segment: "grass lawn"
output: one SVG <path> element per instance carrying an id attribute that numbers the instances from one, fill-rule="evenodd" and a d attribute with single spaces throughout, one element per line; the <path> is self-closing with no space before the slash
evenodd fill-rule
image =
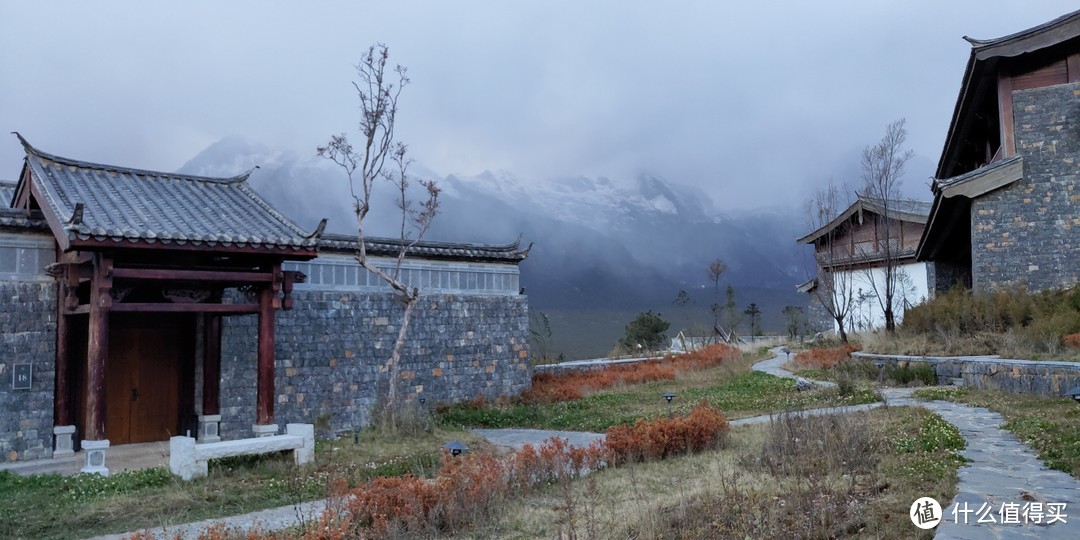
<path id="1" fill-rule="evenodd" d="M 1063 471 L 1080 479 L 1080 407 L 1071 399 L 981 390 L 961 387 L 953 388 L 928 389 L 917 391 L 915 395 L 920 398 L 948 400 L 986 408 L 1001 413 L 1007 421 L 1002 427 L 1012 432 L 1022 441 L 1037 451 L 1040 458 L 1051 468 Z"/>
<path id="2" fill-rule="evenodd" d="M 842 394 L 836 389 L 797 393 L 793 381 L 750 371 L 750 366 L 762 356 L 749 354 L 719 367 L 680 374 L 677 379 L 608 389 L 576 401 L 536 406 L 517 405 L 476 408 L 456 406 L 440 414 L 431 433 L 418 430 L 412 435 L 381 434 L 374 430 L 362 432 L 360 445 L 354 446 L 350 438 L 317 444 L 316 465 L 297 469 L 285 455 L 212 461 L 208 478 L 183 483 L 161 468 L 115 475 L 105 478 L 92 475 L 65 477 L 51 475 L 26 478 L 0 473 L 0 538 L 69 538 L 74 530 L 87 536 L 222 517 L 324 497 L 330 480 L 339 478 L 355 486 L 375 476 L 395 476 L 407 473 L 428 477 L 436 470 L 440 446 L 451 439 L 460 439 L 479 452 L 495 451 L 490 445 L 456 426 L 493 426 L 536 427 L 601 431 L 610 426 L 667 414 L 667 405 L 660 395 L 669 391 L 678 394 L 673 404 L 676 414 L 685 414 L 704 397 L 732 418 L 795 409 L 877 401 L 869 383 L 853 385 Z M 665 464 L 633 466 L 631 472 L 604 471 L 597 479 L 656 468 L 661 472 Z M 691 474 L 695 461 L 686 461 L 667 476 Z M 761 491 L 786 489 L 789 478 Z M 586 489 L 589 485 L 579 482 L 573 489 Z M 745 430 L 752 441 L 757 430 Z"/>
<path id="3" fill-rule="evenodd" d="M 288 455 L 234 458 L 210 461 L 209 476 L 186 483 L 162 468 L 113 474 L 109 477 L 86 475 L 71 477 L 52 475 L 24 477 L 0 472 L 0 538 L 65 538 L 90 536 L 233 515 L 325 497 L 329 477 L 341 478 L 354 485 L 375 476 L 394 476 L 410 472 L 419 475 L 431 474 L 439 460 L 439 448 L 449 440 L 460 439 L 475 448 L 483 448 L 487 443 L 465 432 L 439 428 L 432 433 L 387 437 L 370 430 L 361 433 L 360 445 L 354 446 L 351 438 L 344 438 L 332 444 L 326 441 L 317 443 L 316 465 L 297 469 Z"/>
<path id="4" fill-rule="evenodd" d="M 956 471 L 963 461 L 953 453 L 964 445 L 959 433 L 934 414 L 919 408 L 892 408 L 841 416 L 817 417 L 736 428 L 729 435 L 726 448 L 697 455 L 604 470 L 574 482 L 555 485 L 540 493 L 507 502 L 498 517 L 475 532 L 477 537 L 520 538 L 785 538 L 798 537 L 826 538 L 855 536 L 886 539 L 932 538 L 934 532 L 917 530 L 906 515 L 913 500 L 929 495 L 944 503 L 955 495 Z"/>
<path id="5" fill-rule="evenodd" d="M 440 413 L 440 421 L 448 426 L 460 426 L 474 428 L 528 428 L 599 432 L 617 424 L 633 422 L 639 418 L 649 418 L 667 415 L 667 405 L 662 396 L 666 392 L 674 392 L 676 396 L 672 406 L 675 414 L 685 414 L 703 398 L 718 408 L 730 419 L 800 409 L 879 402 L 872 388 L 865 386 L 843 396 L 836 390 L 817 390 L 810 392 L 796 392 L 795 381 L 755 372 L 733 374 L 717 386 L 711 386 L 706 380 L 710 374 L 696 373 L 674 381 L 649 382 L 632 387 L 598 392 L 581 400 L 541 405 L 520 404 L 475 406 L 468 404 L 459 404 Z"/>
<path id="6" fill-rule="evenodd" d="M 675 414 L 685 414 L 703 398 L 719 408 L 731 419 L 780 411 L 875 402 L 879 400 L 869 383 L 861 383 L 842 394 L 837 390 L 821 390 L 798 392 L 794 381 L 750 370 L 750 364 L 760 359 L 761 355 L 744 355 L 743 359 L 732 364 L 683 374 L 673 381 L 660 381 L 605 390 L 579 400 L 542 405 L 517 404 L 476 406 L 469 404 L 459 404 L 440 413 L 440 421 L 446 425 L 491 428 L 520 427 L 600 432 L 613 425 L 632 423 L 638 419 L 666 415 L 668 410 L 662 394 L 673 391 L 677 396 L 672 405 Z"/>

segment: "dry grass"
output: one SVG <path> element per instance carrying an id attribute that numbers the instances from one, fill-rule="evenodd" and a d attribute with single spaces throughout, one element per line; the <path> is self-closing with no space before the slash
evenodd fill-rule
<path id="1" fill-rule="evenodd" d="M 975 293 L 961 289 L 954 289 L 907 311 L 903 323 L 895 335 L 880 333 L 862 336 L 864 351 L 899 354 L 943 356 L 994 354 L 1010 358 L 1072 360 L 1080 360 L 1080 350 L 1069 345 L 1074 341 L 1068 336 L 1080 333 L 1080 286 L 1069 290 L 1051 290 L 1028 294 L 1023 289 L 998 291 L 991 293 Z"/>
<path id="2" fill-rule="evenodd" d="M 815 538 L 862 536 L 877 538 L 930 538 L 932 534 L 920 533 L 907 519 L 907 509 L 918 496 L 929 495 L 946 502 L 954 495 L 958 460 L 949 449 L 924 450 L 924 445 L 908 445 L 905 441 L 918 440 L 931 413 L 920 409 L 895 408 L 842 417 L 794 419 L 764 425 L 733 428 L 726 447 L 718 451 L 659 462 L 649 462 L 601 471 L 574 483 L 509 502 L 495 521 L 474 532 L 476 537 L 525 538 Z"/>

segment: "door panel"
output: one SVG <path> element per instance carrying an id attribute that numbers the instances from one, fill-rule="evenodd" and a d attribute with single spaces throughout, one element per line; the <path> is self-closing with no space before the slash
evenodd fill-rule
<path id="1" fill-rule="evenodd" d="M 194 343 L 194 334 L 190 318 L 160 315 L 142 315 L 137 318 L 129 317 L 117 317 L 110 326 L 110 352 L 108 361 L 106 435 L 113 444 L 161 441 L 179 433 L 181 369 L 189 365 Z"/>

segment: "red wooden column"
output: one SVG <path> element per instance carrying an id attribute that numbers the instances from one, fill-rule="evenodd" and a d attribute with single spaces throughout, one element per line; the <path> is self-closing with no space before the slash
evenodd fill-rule
<path id="1" fill-rule="evenodd" d="M 56 349 L 54 392 L 54 425 L 59 426 L 72 425 L 69 402 L 69 384 L 68 365 L 69 361 L 68 346 L 68 327 L 69 323 L 65 307 L 66 275 L 58 286 L 57 307 Z"/>
<path id="2" fill-rule="evenodd" d="M 63 266 L 63 273 L 57 276 L 58 284 L 57 307 L 57 332 L 54 391 L 54 426 L 70 426 L 74 424 L 69 368 L 71 360 L 69 346 L 69 329 L 72 322 L 67 314 L 78 306 L 78 298 L 76 293 L 79 283 L 79 275 L 78 266 L 68 264 Z M 58 252 L 58 261 L 61 258 Z"/>
<path id="3" fill-rule="evenodd" d="M 85 421 L 83 439 L 93 441 L 105 439 L 106 373 L 107 366 L 109 326 L 108 321 L 109 311 L 112 304 L 111 292 L 112 284 L 112 259 L 104 255 L 95 255 L 89 309 L 87 361 L 85 374 L 86 396 Z"/>
<path id="4" fill-rule="evenodd" d="M 256 425 L 274 425 L 274 383 L 275 355 L 274 351 L 275 311 L 280 305 L 280 299 L 276 296 L 280 290 L 280 264 L 275 264 L 272 270 L 274 278 L 271 284 L 260 289 L 259 296 L 258 329 L 257 416 Z"/>
<path id="5" fill-rule="evenodd" d="M 202 415 L 220 415 L 220 409 L 221 337 L 222 321 L 221 315 L 208 314 L 205 320 L 203 371 Z"/>

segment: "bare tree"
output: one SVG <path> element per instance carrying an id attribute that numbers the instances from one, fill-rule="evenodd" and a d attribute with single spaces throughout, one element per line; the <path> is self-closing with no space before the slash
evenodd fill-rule
<path id="1" fill-rule="evenodd" d="M 817 274 L 818 285 L 812 289 L 816 299 L 836 322 L 841 341 L 846 343 L 848 339 L 845 323 L 855 304 L 855 293 L 853 289 L 854 263 L 852 254 L 848 248 L 850 242 L 842 227 L 829 227 L 815 242 L 815 258 L 813 266 Z M 818 190 L 808 202 L 806 212 L 809 229 L 816 230 L 828 226 L 831 222 L 846 205 L 841 197 L 839 188 L 831 181 L 826 187 Z"/>
<path id="2" fill-rule="evenodd" d="M 878 219 L 879 233 L 874 257 L 880 258 L 883 277 L 868 268 L 866 275 L 883 313 L 886 330 L 891 333 L 896 331 L 895 314 L 898 291 L 902 286 L 898 269 L 901 250 L 899 228 L 899 221 L 894 218 L 894 213 L 901 196 L 901 185 L 904 166 L 914 153 L 910 150 L 903 150 L 906 139 L 906 119 L 900 119 L 888 125 L 884 136 L 879 142 L 864 149 L 862 156 L 862 177 L 864 182 L 862 196 L 871 200 L 882 210 Z"/>
<path id="3" fill-rule="evenodd" d="M 354 205 L 358 246 L 356 257 L 358 264 L 387 283 L 404 305 L 403 317 L 392 352 L 385 365 L 389 375 L 387 402 L 391 423 L 396 424 L 401 355 L 406 341 L 410 320 L 420 296 L 417 286 L 411 287 L 400 278 L 402 262 L 409 251 L 426 233 L 438 211 L 440 190 L 434 181 L 418 180 L 427 197 L 416 207 L 408 197 L 410 183 L 408 168 L 412 161 L 407 158 L 407 146 L 394 140 L 398 98 L 402 90 L 409 82 L 405 68 L 399 65 L 387 72 L 389 52 L 387 45 L 377 44 L 370 47 L 359 63 L 355 66 L 359 80 L 352 82 L 360 102 L 361 117 L 358 123 L 361 147 L 353 147 L 345 134 L 333 135 L 327 145 L 317 149 L 318 155 L 339 165 L 346 174 Z M 393 267 L 387 270 L 372 263 L 367 254 L 364 221 L 371 208 L 373 188 L 379 178 L 387 180 L 398 189 L 397 205 L 401 213 L 399 250 Z M 397 170 L 384 170 L 388 158 Z"/>
<path id="4" fill-rule="evenodd" d="M 721 277 L 727 269 L 726 265 L 719 257 L 707 265 L 707 275 L 714 285 L 714 290 L 713 301 L 710 307 L 713 317 L 713 329 L 714 335 L 723 335 L 720 328 L 720 319 L 722 311 L 719 296 L 719 282 Z"/>
<path id="5" fill-rule="evenodd" d="M 751 303 L 744 311 L 745 314 L 750 316 L 751 332 L 751 336 L 756 338 L 760 333 L 760 327 L 758 321 L 761 311 L 756 303 Z"/>

